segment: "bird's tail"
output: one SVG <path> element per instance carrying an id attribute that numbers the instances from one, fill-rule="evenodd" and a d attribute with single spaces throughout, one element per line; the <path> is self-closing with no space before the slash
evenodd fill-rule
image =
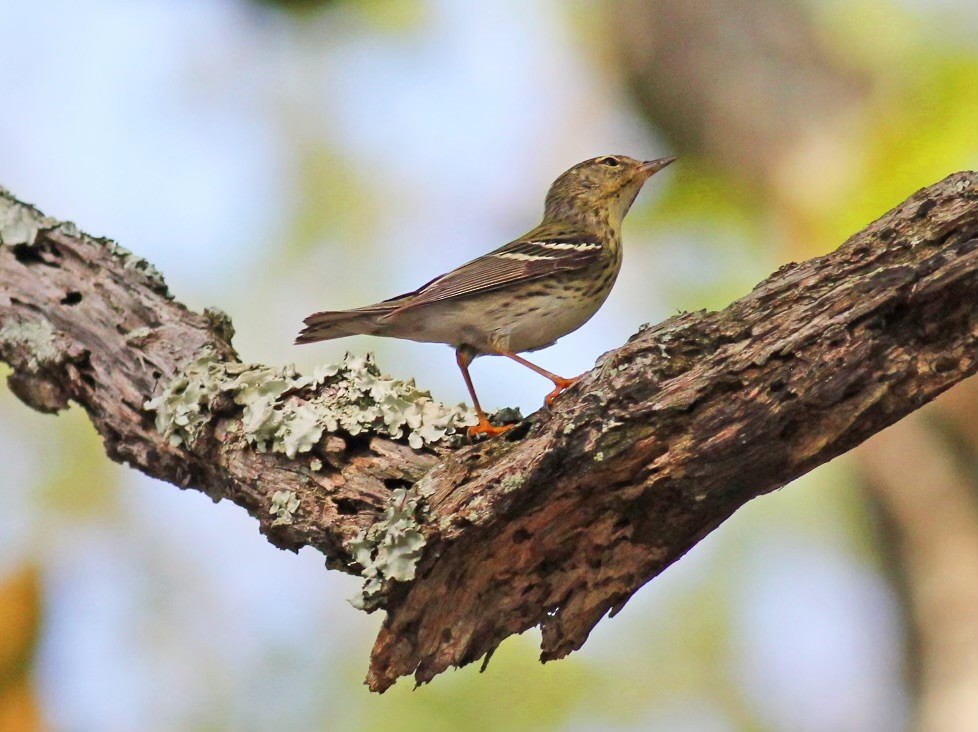
<path id="1" fill-rule="evenodd" d="M 295 344 L 304 344 L 354 335 L 367 334 L 378 334 L 382 327 L 379 319 L 396 309 L 396 306 L 382 305 L 343 311 L 323 311 L 311 315 L 304 320 L 305 326 L 296 339 Z"/>

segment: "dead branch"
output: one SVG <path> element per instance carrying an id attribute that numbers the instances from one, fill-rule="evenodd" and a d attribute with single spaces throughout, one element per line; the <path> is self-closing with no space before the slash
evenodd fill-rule
<path id="1" fill-rule="evenodd" d="M 750 499 L 769 492 L 851 448 L 975 372 L 978 311 L 978 173 L 958 173 L 916 194 L 827 256 L 784 267 L 724 311 L 685 314 L 640 331 L 624 345 L 602 357 L 584 381 L 560 399 L 551 413 L 539 412 L 501 438 L 469 447 L 452 440 L 451 425 L 461 416 L 421 400 L 388 398 L 392 388 L 363 363 L 307 379 L 275 369 L 241 364 L 230 344 L 230 323 L 217 312 L 194 313 L 173 300 L 153 267 L 108 241 L 92 239 L 3 193 L 0 197 L 0 358 L 12 366 L 10 387 L 28 406 L 56 412 L 73 400 L 84 408 L 104 440 L 108 456 L 158 478 L 232 501 L 248 510 L 272 543 L 283 548 L 317 547 L 330 567 L 369 577 L 362 602 L 388 612 L 372 656 L 368 684 L 381 691 L 407 673 L 424 683 L 444 669 L 489 655 L 504 638 L 537 625 L 543 629 L 542 660 L 556 659 L 582 646 L 592 627 Z M 395 436 L 410 433 L 417 450 Z"/>

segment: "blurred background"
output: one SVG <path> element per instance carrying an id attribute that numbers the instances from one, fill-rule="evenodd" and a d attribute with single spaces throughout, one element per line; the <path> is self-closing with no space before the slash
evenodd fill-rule
<path id="1" fill-rule="evenodd" d="M 305 0 L 0 0 L 0 72 L 5 110 L 0 116 L 0 186 L 93 234 L 110 236 L 160 267 L 177 298 L 194 308 L 216 305 L 232 315 L 242 359 L 309 368 L 349 351 L 374 351 L 385 372 L 416 379 L 442 401 L 464 401 L 465 389 L 447 347 L 361 338 L 296 349 L 290 344 L 305 314 L 357 305 L 402 292 L 522 233 L 538 221 L 546 187 L 564 168 L 596 154 L 680 155 L 680 162 L 652 180 L 625 222 L 626 261 L 612 298 L 592 322 L 537 358 L 544 367 L 571 376 L 640 327 L 681 310 L 723 307 L 783 263 L 824 253 L 916 190 L 955 171 L 978 168 L 978 6 L 970 0 L 626 0 L 608 1 Z M 506 641 L 481 677 L 472 666 L 412 692 L 409 679 L 380 697 L 361 686 L 379 618 L 349 607 L 357 580 L 325 569 L 316 553 L 287 554 L 270 546 L 242 510 L 111 465 L 79 409 L 53 419 L 31 412 L 0 386 L 0 731 L 17 730 L 588 730 L 720 732 L 731 730 L 978 730 L 978 385 L 973 380 L 843 458 L 746 507 L 596 629 L 582 652 L 541 667 L 534 631 Z M 515 364 L 482 358 L 473 371 L 484 405 L 536 411 L 550 384 Z"/>

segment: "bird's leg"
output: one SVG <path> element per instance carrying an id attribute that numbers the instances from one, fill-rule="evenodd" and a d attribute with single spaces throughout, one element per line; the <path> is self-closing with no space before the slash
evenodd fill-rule
<path id="1" fill-rule="evenodd" d="M 565 390 L 580 380 L 583 376 L 578 376 L 570 379 L 564 378 L 554 374 L 530 362 L 513 352 L 498 349 L 497 353 L 507 357 L 526 367 L 547 378 L 553 382 L 555 387 L 553 391 L 548 394 L 545 399 L 546 406 L 550 407 L 555 399 Z"/>
<path id="2" fill-rule="evenodd" d="M 468 368 L 474 357 L 473 353 L 465 348 L 458 348 L 456 352 L 456 359 L 472 401 L 479 420 L 478 425 L 468 428 L 468 436 L 472 438 L 483 434 L 492 437 L 504 433 L 515 425 L 494 426 L 490 423 L 480 404 L 474 388 Z"/>

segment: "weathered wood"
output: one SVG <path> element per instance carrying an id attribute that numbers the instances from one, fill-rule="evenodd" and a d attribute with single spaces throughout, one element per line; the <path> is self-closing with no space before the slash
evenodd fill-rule
<path id="1" fill-rule="evenodd" d="M 419 451 L 379 436 L 328 434 L 300 458 L 256 451 L 242 436 L 240 407 L 229 398 L 215 398 L 192 445 L 171 445 L 142 406 L 208 348 L 224 363 L 235 362 L 224 319 L 194 314 L 168 297 L 163 283 L 100 243 L 50 221 L 29 244 L 0 245 L 0 356 L 14 367 L 10 386 L 27 404 L 51 411 L 75 400 L 88 411 L 111 456 L 162 479 L 242 504 L 276 545 L 294 549 L 310 544 L 327 554 L 329 566 L 358 573 L 374 560 L 379 536 L 418 539 L 408 582 L 380 578 L 365 600 L 388 611 L 373 653 L 368 683 L 380 691 L 407 673 L 424 683 L 446 668 L 483 658 L 509 635 L 540 625 L 544 661 L 579 649 L 596 623 L 753 497 L 772 491 L 898 420 L 976 370 L 978 331 L 978 173 L 958 173 L 922 191 L 826 256 L 785 266 L 723 312 L 686 314 L 644 329 L 602 359 L 583 381 L 559 399 L 551 413 L 540 412 L 501 438 L 474 446 L 435 442 Z M 293 494 L 299 509 L 280 519 L 272 496 Z M 298 401 L 314 397 L 315 387 L 284 395 Z"/>

